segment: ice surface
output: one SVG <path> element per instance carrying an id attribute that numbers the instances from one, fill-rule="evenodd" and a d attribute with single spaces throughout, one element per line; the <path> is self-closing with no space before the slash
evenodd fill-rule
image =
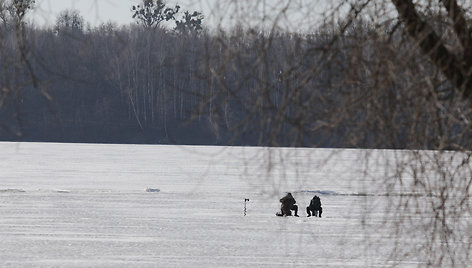
<path id="1" fill-rule="evenodd" d="M 401 268 L 418 264 L 414 258 L 397 260 L 388 257 L 392 245 L 389 231 L 384 222 L 385 197 L 377 194 L 372 178 L 363 177 L 359 166 L 359 150 L 300 149 L 277 149 L 194 146 L 118 145 L 32 143 L 0 143 L 0 266 L 21 267 L 25 266 L 60 267 L 334 267 L 373 267 L 397 264 Z M 300 208 L 300 217 L 275 217 L 280 205 L 278 199 L 286 192 L 292 192 Z M 323 218 L 305 217 L 305 207 L 315 193 L 321 197 L 324 211 Z M 246 203 L 248 216 L 244 216 L 245 197 L 251 200 Z M 370 214 L 366 223 L 366 210 Z"/>

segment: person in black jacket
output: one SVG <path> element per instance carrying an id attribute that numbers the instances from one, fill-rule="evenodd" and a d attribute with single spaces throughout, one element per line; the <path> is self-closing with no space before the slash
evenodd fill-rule
<path id="1" fill-rule="evenodd" d="M 296 205 L 296 201 L 293 197 L 291 193 L 287 193 L 287 195 L 280 199 L 281 205 L 281 212 L 276 214 L 278 216 L 292 216 L 291 210 L 294 210 L 294 216 L 298 217 L 298 206 Z"/>
<path id="2" fill-rule="evenodd" d="M 309 205 L 306 209 L 308 216 L 306 217 L 315 216 L 316 218 L 317 214 L 320 218 L 322 214 L 322 211 L 321 202 L 319 197 L 315 195 L 311 200 Z"/>

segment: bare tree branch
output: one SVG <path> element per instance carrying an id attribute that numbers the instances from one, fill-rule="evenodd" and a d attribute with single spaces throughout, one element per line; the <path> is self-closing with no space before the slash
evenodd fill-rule
<path id="1" fill-rule="evenodd" d="M 446 47 L 443 41 L 435 32 L 433 28 L 420 17 L 412 0 L 391 0 L 398 12 L 401 19 L 405 24 L 408 33 L 416 42 L 422 50 L 451 82 L 455 88 L 462 92 L 463 97 L 467 99 L 471 98 L 472 88 L 472 80 L 469 76 L 472 69 L 472 61 L 468 61 L 462 60 Z M 456 26 L 459 30 L 458 35 L 463 43 L 468 45 L 469 42 L 464 35 L 462 27 Z M 458 12 L 453 5 L 450 14 L 455 14 Z M 457 15 L 460 16 L 460 11 Z"/>

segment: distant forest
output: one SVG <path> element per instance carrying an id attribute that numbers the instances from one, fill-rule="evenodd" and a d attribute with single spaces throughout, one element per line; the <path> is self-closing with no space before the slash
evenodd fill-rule
<path id="1" fill-rule="evenodd" d="M 208 94 L 224 91 L 228 82 L 238 86 L 245 98 L 250 97 L 251 84 L 262 78 L 277 81 L 277 72 L 283 69 L 279 60 L 286 48 L 296 46 L 298 38 L 288 34 L 277 35 L 271 43 L 270 52 L 275 64 L 270 64 L 274 75 L 270 77 L 256 77 L 249 68 L 258 60 L 260 47 L 264 45 L 264 33 L 246 32 L 240 29 L 229 34 L 225 33 L 210 34 L 204 31 L 181 32 L 160 27 L 151 28 L 140 25 L 132 25 L 119 27 L 111 23 L 85 29 L 83 21 L 74 13 L 74 17 L 58 18 L 56 26 L 44 30 L 27 25 L 26 34 L 29 63 L 34 74 L 35 83 L 26 83 L 32 74 L 25 70 L 20 72 L 7 64 L 2 64 L 4 76 L 0 77 L 3 88 L 22 88 L 14 97 L 5 98 L 2 113 L 0 139 L 6 141 L 80 142 L 105 143 L 172 144 L 265 145 L 258 137 L 260 125 L 253 125 L 242 135 L 236 136 L 232 125 L 244 118 L 247 111 L 239 98 L 227 104 L 223 122 L 216 122 L 216 117 L 212 117 L 212 103 L 225 102 L 218 93 L 209 101 Z M 1 35 L 9 51 L 4 49 L 2 53 L 18 54 L 15 44 L 17 36 L 14 27 L 4 23 Z M 227 43 L 244 51 L 244 55 L 229 62 L 218 52 L 225 53 Z M 224 81 L 219 81 L 210 74 L 215 69 L 225 72 Z"/>
<path id="2" fill-rule="evenodd" d="M 5 90 L 11 88 L 20 89 L 2 99 L 0 125 L 0 139 L 7 141 L 162 144 L 352 147 L 398 148 L 426 147 L 436 142 L 434 134 L 432 139 L 402 140 L 408 138 L 407 131 L 432 132 L 427 130 L 431 117 L 420 113 L 414 116 L 426 118 L 409 128 L 409 116 L 417 105 L 410 95 L 399 105 L 402 88 L 399 84 L 420 81 L 416 78 L 432 72 L 422 57 L 409 57 L 409 62 L 405 62 L 401 54 L 389 55 L 392 38 L 365 39 L 362 44 L 358 37 L 379 30 L 370 28 L 361 21 L 344 29 L 343 38 L 336 37 L 336 31 L 321 27 L 310 34 L 266 32 L 261 30 L 238 27 L 227 31 L 209 31 L 202 29 L 168 28 L 140 24 L 121 26 L 110 23 L 88 28 L 79 14 L 67 11 L 58 18 L 55 27 L 39 28 L 26 24 L 23 35 L 26 42 L 17 42 L 20 37 L 13 24 L 3 23 L 0 29 L 2 40 L 0 86 Z M 386 80 L 373 68 L 384 63 L 384 59 L 393 62 L 403 62 L 397 74 L 408 73 L 408 81 Z M 369 98 L 379 102 L 379 108 L 355 100 L 367 97 L 366 88 L 371 88 L 374 93 Z M 388 140 L 376 143 L 375 132 L 389 131 Z M 376 120 L 391 118 L 392 125 L 376 124 Z M 376 90 L 380 80 L 389 85 L 381 92 Z M 408 42 L 401 42 L 402 50 L 411 55 Z M 21 59 L 27 64 L 14 64 Z M 378 76 L 369 81 L 372 73 Z"/>

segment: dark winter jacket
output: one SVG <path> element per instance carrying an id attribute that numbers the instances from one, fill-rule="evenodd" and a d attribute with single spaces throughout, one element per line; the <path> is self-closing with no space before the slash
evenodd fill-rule
<path id="1" fill-rule="evenodd" d="M 315 196 L 310 202 L 310 203 L 309 207 L 314 209 L 318 209 L 321 208 L 321 202 L 319 197 L 317 196 Z"/>
<path id="2" fill-rule="evenodd" d="M 296 201 L 291 194 L 292 193 L 288 193 L 287 195 L 280 199 L 280 201 L 282 204 L 282 208 L 286 208 L 290 209 L 296 202 Z"/>

